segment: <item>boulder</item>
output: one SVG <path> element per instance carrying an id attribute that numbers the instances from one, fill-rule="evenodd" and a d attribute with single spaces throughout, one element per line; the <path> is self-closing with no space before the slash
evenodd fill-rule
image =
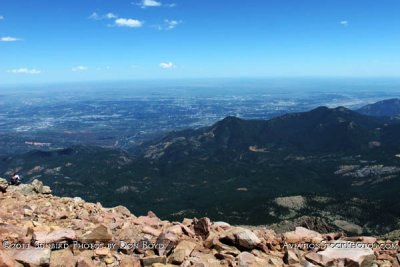
<path id="1" fill-rule="evenodd" d="M 238 266 L 241 267 L 248 267 L 253 266 L 256 257 L 252 254 L 248 252 L 243 252 L 239 254 L 237 258 L 238 262 Z"/>
<path id="2" fill-rule="evenodd" d="M 223 266 L 218 259 L 216 259 L 214 255 L 210 254 L 199 254 L 201 255 L 196 255 L 196 257 L 193 257 L 190 259 L 193 263 L 195 267 L 219 267 Z"/>
<path id="3" fill-rule="evenodd" d="M 2 178 L 0 178 L 0 192 L 6 192 L 6 188 L 7 189 L 9 185 L 7 180 Z"/>
<path id="4" fill-rule="evenodd" d="M 156 252 L 157 252 L 159 256 L 163 256 L 169 254 L 175 247 L 177 243 L 178 238 L 177 238 L 176 234 L 169 232 L 165 233 L 163 233 L 158 236 L 156 243 Z"/>
<path id="5" fill-rule="evenodd" d="M 306 260 L 314 264 L 321 266 L 333 266 L 334 264 L 334 260 L 330 258 L 320 254 L 314 252 L 310 252 L 305 255 Z"/>
<path id="6" fill-rule="evenodd" d="M 59 243 L 65 241 L 76 240 L 77 238 L 74 230 L 68 229 L 60 229 L 49 233 L 47 232 L 35 232 L 32 236 L 32 240 L 34 243 L 36 242 L 40 244 L 46 244 Z"/>
<path id="7" fill-rule="evenodd" d="M 233 246 L 231 246 L 224 244 L 220 242 L 217 242 L 214 246 L 213 248 L 220 253 L 227 254 L 229 254 L 235 256 L 239 255 L 241 252 L 240 250 Z"/>
<path id="8" fill-rule="evenodd" d="M 236 240 L 239 246 L 249 249 L 253 249 L 254 248 L 259 244 L 261 243 L 260 239 L 251 231 L 247 229 L 244 229 L 236 233 Z"/>
<path id="9" fill-rule="evenodd" d="M 184 240 L 177 245 L 177 246 L 172 254 L 169 258 L 169 262 L 175 264 L 182 264 L 187 257 L 189 257 L 192 252 L 195 248 L 196 247 L 196 243 L 190 241 Z"/>
<path id="10" fill-rule="evenodd" d="M 13 191 L 16 191 L 26 196 L 30 196 L 38 194 L 37 193 L 34 188 L 31 184 L 21 184 L 18 186 L 10 186 L 10 189 L 11 187 Z"/>
<path id="11" fill-rule="evenodd" d="M 16 250 L 13 256 L 16 261 L 24 265 L 31 266 L 47 266 L 50 264 L 51 250 L 48 248 L 41 249 L 35 248 L 28 248 L 30 249 Z"/>
<path id="12" fill-rule="evenodd" d="M 115 258 L 110 256 L 108 256 L 104 258 L 103 261 L 108 265 L 110 265 L 114 263 L 115 262 Z"/>
<path id="13" fill-rule="evenodd" d="M 12 225 L 8 224 L 0 224 L 0 240 L 6 240 L 12 243 L 29 243 L 31 238 L 27 238 L 27 229 L 21 226 Z M 1 208 L 3 208 L 2 205 Z"/>
<path id="14" fill-rule="evenodd" d="M 322 235 L 317 232 L 307 229 L 303 227 L 296 227 L 295 231 L 288 232 L 283 234 L 284 240 L 289 243 L 293 243 L 308 242 L 318 243 L 323 240 L 323 239 Z"/>
<path id="15" fill-rule="evenodd" d="M 48 186 L 43 186 L 42 191 L 41 193 L 44 194 L 51 194 L 52 192 L 51 188 Z"/>
<path id="16" fill-rule="evenodd" d="M 231 225 L 225 222 L 214 222 L 213 225 L 213 227 L 219 227 L 226 230 L 227 229 L 231 227 Z"/>
<path id="17" fill-rule="evenodd" d="M 184 224 L 180 224 L 180 225 L 182 229 L 183 233 L 191 237 L 194 237 L 195 235 L 194 231 L 192 231 L 189 227 Z"/>
<path id="18" fill-rule="evenodd" d="M 94 254 L 98 256 L 106 256 L 110 254 L 110 249 L 106 247 L 103 247 L 95 249 Z"/>
<path id="19" fill-rule="evenodd" d="M 182 227 L 179 225 L 173 225 L 173 226 L 168 228 L 167 231 L 168 232 L 170 232 L 176 234 L 177 236 L 181 236 L 183 233 Z"/>
<path id="20" fill-rule="evenodd" d="M 339 260 L 341 259 L 350 262 L 354 262 L 357 266 L 361 266 L 364 261 L 370 261 L 375 258 L 373 250 L 364 246 L 363 244 L 346 241 L 337 240 L 334 244 L 330 246 L 324 251 L 318 252 L 318 254 L 332 259 Z"/>
<path id="21" fill-rule="evenodd" d="M 161 220 L 160 219 L 156 217 L 145 216 L 141 216 L 133 220 L 134 223 L 138 225 L 159 226 L 161 224 Z"/>
<path id="22" fill-rule="evenodd" d="M 119 213 L 127 217 L 133 216 L 130 211 L 129 209 L 124 206 L 120 206 L 122 205 L 118 206 L 117 206 L 111 209 L 115 212 L 118 213 Z"/>
<path id="23" fill-rule="evenodd" d="M 42 182 L 36 179 L 30 184 L 21 184 L 18 186 L 10 186 L 9 188 L 11 191 L 18 192 L 26 196 L 29 196 L 39 194 L 49 194 L 52 192 L 49 186 L 44 186 Z"/>
<path id="24" fill-rule="evenodd" d="M 242 252 L 242 253 L 238 255 L 237 259 L 238 265 L 238 267 L 263 267 L 270 266 L 270 265 L 266 259 L 261 259 L 248 252 Z"/>
<path id="25" fill-rule="evenodd" d="M 36 179 L 30 184 L 32 185 L 34 190 L 36 191 L 34 192 L 41 194 L 43 190 L 43 183 L 40 181 Z"/>
<path id="26" fill-rule="evenodd" d="M 293 250 L 290 249 L 285 252 L 284 259 L 285 264 L 290 264 L 288 265 L 296 264 L 300 262 L 300 260 L 297 254 L 294 250 Z"/>
<path id="27" fill-rule="evenodd" d="M 195 218 L 193 221 L 195 235 L 202 237 L 203 239 L 207 239 L 208 235 L 209 237 L 211 226 L 211 222 L 209 218 L 205 218 L 197 219 Z"/>
<path id="28" fill-rule="evenodd" d="M 263 260 L 264 258 L 267 262 L 267 265 L 265 266 L 272 267 L 280 267 L 284 266 L 284 262 L 281 256 L 268 255 L 264 255 Z"/>
<path id="29" fill-rule="evenodd" d="M 150 226 L 147 226 L 147 225 L 143 227 L 142 232 L 157 237 L 161 234 L 161 231 Z"/>
<path id="30" fill-rule="evenodd" d="M 79 237 L 80 242 L 85 243 L 90 243 L 98 241 L 99 242 L 108 242 L 112 240 L 112 235 L 108 229 L 105 225 L 101 224 L 94 229 L 85 233 L 80 239 Z"/>
<path id="31" fill-rule="evenodd" d="M 240 249 L 250 250 L 256 248 L 261 242 L 261 241 L 253 232 L 248 229 L 243 228 L 239 227 L 235 227 L 227 231 L 223 237 L 221 238 L 221 242 L 227 242 L 234 245 Z"/>

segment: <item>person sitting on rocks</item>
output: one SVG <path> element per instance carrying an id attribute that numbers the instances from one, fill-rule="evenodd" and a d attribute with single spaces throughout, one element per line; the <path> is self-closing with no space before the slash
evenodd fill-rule
<path id="1" fill-rule="evenodd" d="M 14 173 L 11 179 L 11 185 L 17 185 L 21 184 L 21 180 L 20 176 L 16 173 Z"/>

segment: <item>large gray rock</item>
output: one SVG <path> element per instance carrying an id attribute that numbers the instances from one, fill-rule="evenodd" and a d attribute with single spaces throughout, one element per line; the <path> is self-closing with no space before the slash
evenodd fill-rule
<path id="1" fill-rule="evenodd" d="M 2 178 L 0 178 L 0 192 L 5 192 L 9 185 L 7 180 Z"/>
<path id="2" fill-rule="evenodd" d="M 175 233 L 167 232 L 169 233 L 163 233 L 157 238 L 156 245 L 156 252 L 157 252 L 159 256 L 164 256 L 170 253 L 176 245 L 178 239 Z"/>
<path id="3" fill-rule="evenodd" d="M 8 187 L 8 191 L 17 192 L 18 192 L 26 196 L 29 196 L 39 194 L 49 194 L 52 192 L 49 186 L 44 186 L 42 182 L 38 180 L 35 179 L 31 184 L 21 184 L 17 186 L 14 186 L 12 185 Z"/>
<path id="4" fill-rule="evenodd" d="M 375 258 L 374 251 L 370 248 L 366 247 L 361 243 L 356 243 L 342 240 L 338 240 L 331 246 L 330 246 L 325 250 L 321 252 L 318 252 L 318 254 L 331 259 L 338 260 L 344 260 L 347 262 L 351 262 L 354 264 L 351 266 L 362 266 L 364 261 L 371 261 L 371 259 Z"/>
<path id="5" fill-rule="evenodd" d="M 51 188 L 48 186 L 43 186 L 42 192 L 40 193 L 45 194 L 51 194 L 52 192 Z"/>
<path id="6" fill-rule="evenodd" d="M 192 253 L 196 246 L 196 243 L 190 241 L 184 240 L 178 244 L 173 253 L 170 257 L 169 260 L 170 258 L 171 263 L 176 264 L 182 264 L 186 258 L 190 256 L 191 252 Z"/>
<path id="7" fill-rule="evenodd" d="M 42 182 L 36 179 L 30 184 L 33 186 L 35 192 L 39 194 L 50 194 L 52 192 L 49 186 L 44 186 Z"/>
<path id="8" fill-rule="evenodd" d="M 283 234 L 284 238 L 287 243 L 296 243 L 305 242 L 310 243 L 308 242 L 318 243 L 323 240 L 322 239 L 322 235 L 317 232 L 307 229 L 303 227 L 296 227 L 295 231 L 288 232 Z"/>
<path id="9" fill-rule="evenodd" d="M 36 179 L 31 183 L 31 184 L 36 192 L 39 193 L 41 193 L 43 190 L 43 183 L 40 181 Z"/>
<path id="10" fill-rule="evenodd" d="M 49 233 L 47 232 L 35 232 L 32 236 L 32 240 L 34 243 L 36 242 L 40 244 L 48 244 L 59 243 L 65 241 L 76 240 L 77 238 L 74 230 L 68 229 L 60 229 Z"/>
<path id="11" fill-rule="evenodd" d="M 49 266 L 50 263 L 51 251 L 49 248 L 41 249 L 35 248 L 31 248 L 29 249 L 19 250 L 18 249 L 14 255 L 15 261 L 19 262 L 25 266 Z"/>
<path id="12" fill-rule="evenodd" d="M 238 267 L 263 267 L 268 266 L 268 264 L 266 260 L 260 259 L 248 252 L 243 252 L 237 257 L 238 263 Z"/>
<path id="13" fill-rule="evenodd" d="M 18 192 L 26 196 L 36 195 L 37 193 L 34 188 L 31 184 L 21 184 L 17 186 L 11 186 L 9 187 L 9 191 L 13 191 Z"/>
<path id="14" fill-rule="evenodd" d="M 236 227 L 231 229 L 226 232 L 224 238 L 223 236 L 221 240 L 222 242 L 227 241 L 229 241 L 229 243 L 233 244 L 240 249 L 244 249 L 249 250 L 256 248 L 261 242 L 261 240 L 257 237 L 258 236 L 248 229 L 243 228 L 239 227 Z"/>

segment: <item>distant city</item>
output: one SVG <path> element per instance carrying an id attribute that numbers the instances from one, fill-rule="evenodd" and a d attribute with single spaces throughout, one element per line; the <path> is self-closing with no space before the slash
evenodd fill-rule
<path id="1" fill-rule="evenodd" d="M 381 100 L 400 96 L 398 89 L 400 80 L 391 79 L 245 79 L 205 80 L 136 82 L 63 84 L 37 86 L 3 87 L 0 96 L 0 154 L 25 152 L 34 149 L 56 149 L 78 144 L 95 145 L 105 147 L 121 148 L 128 150 L 142 142 L 171 131 L 208 126 L 227 116 L 234 116 L 247 119 L 269 119 L 289 112 L 304 111 L 320 106 L 357 108 L 363 105 Z"/>

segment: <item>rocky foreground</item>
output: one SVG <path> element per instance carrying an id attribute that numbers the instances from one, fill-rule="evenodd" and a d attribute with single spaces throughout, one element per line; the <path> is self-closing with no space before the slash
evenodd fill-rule
<path id="1" fill-rule="evenodd" d="M 95 266 L 170 267 L 176 266 L 217 267 L 318 266 L 400 266 L 400 253 L 399 242 L 384 241 L 371 237 L 346 237 L 342 233 L 322 234 L 298 226 L 294 231 L 278 234 L 271 230 L 259 227 L 248 228 L 232 226 L 224 222 L 211 222 L 208 218 L 194 219 L 185 219 L 181 222 L 163 221 L 150 211 L 147 216 L 135 217 L 126 207 L 105 208 L 100 204 L 87 203 L 80 198 L 62 198 L 51 195 L 51 190 L 36 179 L 32 184 L 24 184 L 17 187 L 8 185 L 5 180 L 0 179 L 0 267 L 28 266 L 89 267 Z"/>

